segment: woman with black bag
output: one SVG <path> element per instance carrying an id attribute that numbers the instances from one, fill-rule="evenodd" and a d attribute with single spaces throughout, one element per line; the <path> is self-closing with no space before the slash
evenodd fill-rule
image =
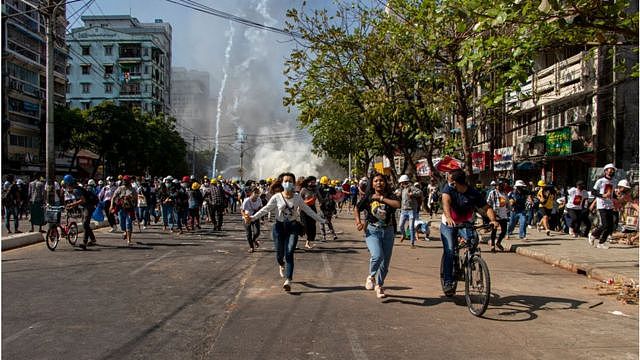
<path id="1" fill-rule="evenodd" d="M 326 221 L 306 205 L 300 195 L 294 192 L 295 188 L 295 175 L 291 173 L 284 173 L 279 175 L 277 182 L 281 184 L 283 191 L 278 193 L 273 194 L 268 203 L 261 209 L 253 215 L 243 214 L 245 223 L 250 223 L 259 219 L 271 211 L 275 210 L 276 216 L 276 221 L 273 226 L 273 234 L 276 250 L 276 259 L 279 266 L 280 276 L 285 278 L 283 286 L 283 291 L 290 291 L 294 267 L 294 253 L 300 233 L 304 230 L 300 221 L 300 209 L 302 211 L 318 222 L 323 223 Z"/>

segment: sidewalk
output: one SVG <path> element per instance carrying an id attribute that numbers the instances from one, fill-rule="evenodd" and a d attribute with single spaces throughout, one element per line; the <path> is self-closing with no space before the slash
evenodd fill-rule
<path id="1" fill-rule="evenodd" d="M 0 235 L 1 250 L 4 251 L 43 242 L 46 234 L 38 232 L 38 226 L 35 227 L 35 232 L 29 232 L 30 224 L 27 219 L 24 223 L 24 230 L 23 227 L 23 221 L 21 221 L 19 229 L 24 232 L 16 234 L 6 234 L 6 228 Z M 108 223 L 105 221 L 101 223 L 92 220 L 91 225 L 92 229 L 96 229 L 108 226 Z M 79 233 L 83 232 L 82 224 L 79 222 L 78 227 Z M 45 232 L 48 228 L 48 225 L 42 227 Z"/>

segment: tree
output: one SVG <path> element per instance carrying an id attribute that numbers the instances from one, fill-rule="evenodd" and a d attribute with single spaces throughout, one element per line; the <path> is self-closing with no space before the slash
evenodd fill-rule
<path id="1" fill-rule="evenodd" d="M 77 156 L 81 149 L 89 148 L 91 143 L 91 139 L 95 136 L 96 130 L 87 120 L 85 114 L 79 109 L 71 109 L 61 106 L 57 106 L 54 110 L 54 120 L 56 124 L 54 131 L 54 142 L 64 153 L 72 149 L 73 153 L 68 171 L 71 172 L 76 166 Z"/>

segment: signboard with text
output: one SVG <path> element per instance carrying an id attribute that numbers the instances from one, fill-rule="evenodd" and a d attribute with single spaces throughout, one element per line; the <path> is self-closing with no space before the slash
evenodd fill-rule
<path id="1" fill-rule="evenodd" d="M 571 129 L 568 127 L 548 132 L 546 135 L 546 156 L 563 156 L 571 154 Z"/>
<path id="2" fill-rule="evenodd" d="M 513 147 L 505 147 L 499 148 L 494 150 L 494 155 L 493 159 L 494 163 L 494 171 L 504 171 L 513 170 Z"/>
<path id="3" fill-rule="evenodd" d="M 471 158 L 472 156 L 472 163 L 473 173 L 476 174 L 485 171 L 488 164 L 488 152 L 482 151 L 484 152 L 476 152 L 472 153 Z"/>

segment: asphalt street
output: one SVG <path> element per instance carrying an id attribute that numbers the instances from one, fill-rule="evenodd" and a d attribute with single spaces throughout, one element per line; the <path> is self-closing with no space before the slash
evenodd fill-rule
<path id="1" fill-rule="evenodd" d="M 416 250 L 397 242 L 386 286 L 389 297 L 380 300 L 363 286 L 368 266 L 368 252 L 361 233 L 356 232 L 351 218 L 341 214 L 335 223 L 339 232 L 339 241 L 318 242 L 315 249 L 297 251 L 292 293 L 283 293 L 271 241 L 269 223 L 262 228 L 263 244 L 257 253 L 249 254 L 238 214 L 227 216 L 224 231 L 212 231 L 210 224 L 191 234 L 168 234 L 156 225 L 134 234 L 135 246 L 127 247 L 120 234 L 97 231 L 98 245 L 84 252 L 62 241 L 53 253 L 43 243 L 2 252 L 2 357 L 8 359 L 414 359 L 586 359 L 638 359 L 638 306 L 619 304 L 613 296 L 598 296 L 595 281 L 513 253 L 483 253 L 492 273 L 492 300 L 483 319 L 470 315 L 464 302 L 463 285 L 452 299 L 443 297 L 439 281 L 441 241 L 420 242 Z"/>

